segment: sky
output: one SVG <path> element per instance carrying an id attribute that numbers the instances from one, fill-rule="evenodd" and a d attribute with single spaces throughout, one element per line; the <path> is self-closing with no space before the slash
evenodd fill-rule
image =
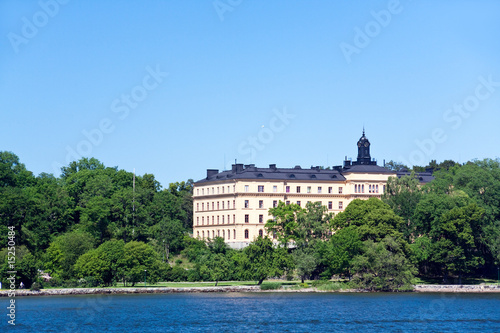
<path id="1" fill-rule="evenodd" d="M 463 163 L 469 160 L 500 157 L 500 1 L 426 1 L 422 0 L 360 1 L 295 0 L 285 1 L 244 0 L 152 1 L 0 0 L 0 151 L 11 151 L 36 175 L 45 172 L 59 176 L 61 167 L 83 157 L 95 157 L 107 166 L 133 171 L 140 175 L 151 172 L 164 187 L 173 182 L 204 179 L 207 169 L 229 169 L 234 162 L 266 167 L 273 163 L 280 167 L 340 166 L 346 156 L 356 159 L 358 141 L 364 128 L 371 143 L 371 155 L 380 164 L 392 160 L 410 165 L 426 165 L 429 161 L 450 159 Z"/>

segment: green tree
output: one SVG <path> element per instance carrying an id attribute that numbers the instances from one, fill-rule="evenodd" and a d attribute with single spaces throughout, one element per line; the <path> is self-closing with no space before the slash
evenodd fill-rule
<path id="1" fill-rule="evenodd" d="M 349 277 L 351 276 L 352 261 L 355 256 L 360 254 L 363 244 L 360 236 L 357 232 L 356 227 L 352 226 L 338 230 L 331 238 L 328 242 L 322 243 L 318 251 L 324 268 L 322 275 L 323 278 L 329 279 L 336 274 Z"/>
<path id="2" fill-rule="evenodd" d="M 395 240 L 391 237 L 387 236 L 379 242 L 368 240 L 364 242 L 364 248 L 363 253 L 355 257 L 353 261 L 353 267 L 354 275 L 353 282 L 360 288 L 367 289 L 373 291 L 403 291 L 412 289 L 412 282 L 416 270 L 407 259 L 399 242 Z"/>
<path id="3" fill-rule="evenodd" d="M 69 232 L 54 239 L 47 250 L 46 255 L 45 269 L 52 277 L 64 279 L 64 280 L 72 278 L 74 275 L 73 267 L 80 256 L 93 248 L 94 244 L 94 239 L 90 234 L 83 232 Z"/>
<path id="4" fill-rule="evenodd" d="M 208 261 L 206 264 L 208 269 L 210 273 L 210 278 L 216 282 L 214 286 L 217 286 L 219 281 L 227 278 L 229 271 L 230 266 L 229 261 L 223 253 L 217 253 L 210 256 Z"/>
<path id="5" fill-rule="evenodd" d="M 293 262 L 285 247 L 275 247 L 270 239 L 259 236 L 256 240 L 249 244 L 243 251 L 242 262 L 240 262 L 243 277 L 258 281 L 259 286 L 267 277 L 281 276 L 285 271 L 293 268 Z"/>
<path id="6" fill-rule="evenodd" d="M 285 246 L 291 241 L 296 241 L 298 238 L 298 230 L 299 224 L 298 220 L 304 217 L 305 210 L 296 204 L 292 204 L 286 205 L 284 202 L 280 201 L 277 207 L 269 209 L 269 214 L 273 216 L 273 219 L 269 219 L 265 225 L 268 233 L 275 235 L 280 243 Z"/>
<path id="7" fill-rule="evenodd" d="M 125 244 L 123 248 L 123 256 L 118 261 L 118 276 L 122 277 L 124 283 L 130 282 L 133 286 L 144 279 L 145 275 L 147 275 L 147 281 L 154 284 L 159 281 L 162 274 L 163 266 L 159 259 L 158 255 L 151 246 L 142 242 L 132 241 Z"/>
<path id="8" fill-rule="evenodd" d="M 301 279 L 302 283 L 304 283 L 304 280 L 311 275 L 311 274 L 317 267 L 319 261 L 316 255 L 311 249 L 307 249 L 301 248 L 294 251 L 292 255 L 294 260 L 295 266 L 297 273 Z"/>
<path id="9" fill-rule="evenodd" d="M 74 269 L 78 277 L 82 278 L 91 277 L 100 284 L 109 286 L 115 283 L 123 277 L 119 275 L 120 266 L 119 262 L 124 256 L 124 244 L 123 240 L 111 240 L 103 243 L 96 249 L 91 250 L 79 257 L 74 267 Z"/>

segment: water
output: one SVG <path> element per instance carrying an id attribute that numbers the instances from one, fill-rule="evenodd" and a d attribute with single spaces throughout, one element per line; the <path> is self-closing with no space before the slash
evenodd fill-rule
<path id="1" fill-rule="evenodd" d="M 360 293 L 354 294 L 322 293 L 218 293 L 214 294 L 168 294 L 65 296 L 29 297 L 18 297 L 16 301 L 16 332 L 212 332 L 393 332 L 500 332 L 500 294 L 468 294 Z M 0 332 L 15 328 L 8 324 L 4 314 Z M 8 299 L 3 297 L 0 301 L 4 310 L 7 305 Z"/>

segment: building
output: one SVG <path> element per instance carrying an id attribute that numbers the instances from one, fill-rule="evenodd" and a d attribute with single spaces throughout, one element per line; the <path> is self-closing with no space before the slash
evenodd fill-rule
<path id="1" fill-rule="evenodd" d="M 270 217 L 268 213 L 269 208 L 276 207 L 279 202 L 295 203 L 303 207 L 309 202 L 320 202 L 327 207 L 329 212 L 339 213 L 354 199 L 380 198 L 385 190 L 386 183 L 389 177 L 401 176 L 409 173 L 392 171 L 378 165 L 370 156 L 370 143 L 363 130 L 363 136 L 357 141 L 358 152 L 357 161 L 345 160 L 343 166 L 337 166 L 330 169 L 315 167 L 304 169 L 299 166 L 292 168 L 277 168 L 274 163 L 265 168 L 260 168 L 253 165 L 233 164 L 232 169 L 220 172 L 214 169 L 207 169 L 207 177 L 194 183 L 193 194 L 193 236 L 202 239 L 221 237 L 233 248 L 243 248 L 258 236 L 265 234 L 264 224 Z M 432 180 L 432 173 L 419 173 L 419 180 L 423 183 Z"/>

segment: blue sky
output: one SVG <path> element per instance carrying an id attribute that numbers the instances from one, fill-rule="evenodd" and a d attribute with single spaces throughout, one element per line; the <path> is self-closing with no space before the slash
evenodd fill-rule
<path id="1" fill-rule="evenodd" d="M 0 98 L 1 112 L 0 150 L 13 151 L 34 174 L 45 172 L 59 174 L 59 167 L 78 157 L 96 157 L 105 164 L 141 174 L 152 172 L 164 186 L 171 182 L 204 178 L 207 168 L 226 169 L 235 161 L 265 166 L 274 163 L 281 167 L 341 164 L 345 156 L 356 158 L 356 144 L 364 126 L 372 147 L 371 154 L 381 165 L 384 159 L 425 166 L 431 159 L 464 161 L 499 157 L 500 90 L 500 1 L 261 1 L 257 0 L 159 1 L 26 1 L 4 0 L 0 2 Z"/>

